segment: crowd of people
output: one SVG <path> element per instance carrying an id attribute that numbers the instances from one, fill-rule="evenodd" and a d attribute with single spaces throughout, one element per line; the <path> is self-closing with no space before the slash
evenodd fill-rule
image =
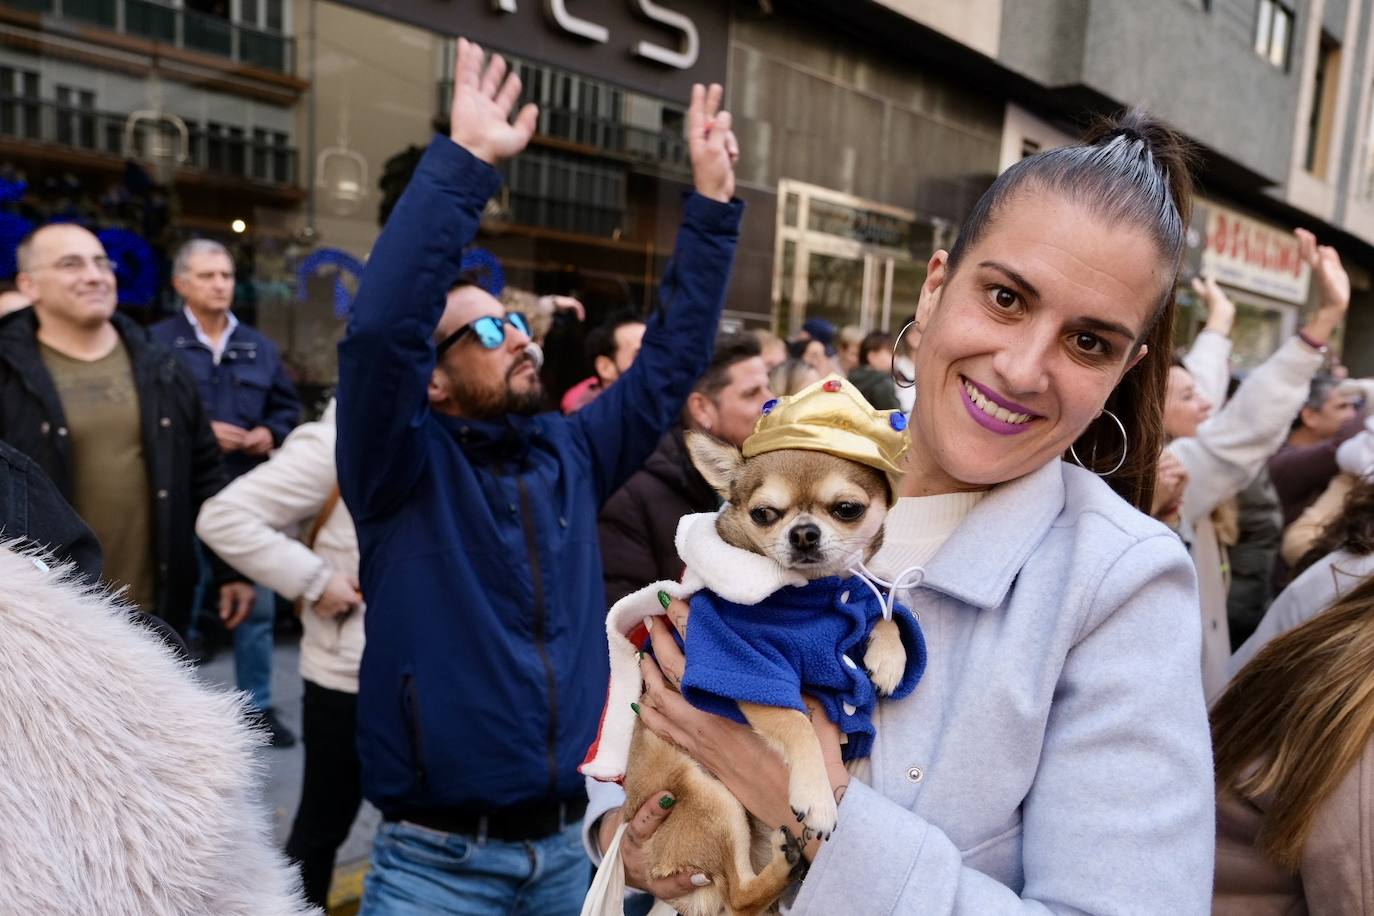
<path id="1" fill-rule="evenodd" d="M 336 856 L 365 798 L 380 811 L 362 913 L 577 914 L 609 839 L 621 829 L 627 913 L 711 883 L 710 873 L 652 874 L 642 848 L 677 802 L 666 792 L 629 811 L 617 786 L 583 779 L 577 770 L 596 734 L 608 682 L 606 611 L 623 596 L 684 572 L 675 542 L 680 519 L 722 506 L 683 444 L 695 432 L 742 448 L 771 402 L 833 375 L 845 376 L 876 409 L 901 411 L 910 444 L 873 568 L 920 618 L 930 662 L 915 694 L 878 705 L 872 756 L 829 773 L 840 815 L 835 833 L 806 845 L 807 868 L 786 899 L 789 913 L 1374 913 L 1374 846 L 1364 830 L 1374 799 L 1374 380 L 1351 379 L 1329 349 L 1348 312 L 1352 285 L 1334 249 L 1296 229 L 1316 300 L 1300 331 L 1241 379 L 1231 371 L 1235 307 L 1212 277 L 1188 280 L 1208 319 L 1185 353 L 1172 344 L 1192 196 L 1187 145 L 1143 111 L 1125 112 L 1080 144 L 1035 153 L 1000 174 L 969 215 L 952 247 L 931 256 L 917 309 L 894 335 L 810 318 L 790 340 L 762 331 L 718 331 L 744 210 L 734 191 L 738 144 L 718 86 L 693 88 L 687 127 L 693 185 L 655 310 L 607 315 L 585 334 L 585 379 L 560 393 L 544 388 L 542 340 L 558 316 L 587 321 L 577 299 L 488 289 L 462 262 L 506 162 L 526 148 L 538 116 L 505 60 L 459 40 L 449 136 L 435 136 L 372 250 L 340 348 L 337 396 L 309 423 L 274 343 L 234 315 L 235 261 L 216 241 L 189 240 L 172 262 L 179 311 L 146 330 L 117 310 L 113 266 L 96 235 L 71 222 L 43 226 L 18 245 L 17 307 L 0 319 L 0 618 L 0 805 L 10 829 L 0 844 L 0 911 L 304 913 L 326 906 Z M 676 690 L 688 606 L 663 594 L 636 715 L 713 775 L 765 826 L 794 822 L 783 761 L 749 728 L 692 707 Z M 271 671 L 278 596 L 297 605 L 303 697 L 303 791 L 284 850 L 272 850 L 254 794 L 251 729 L 276 748 L 296 742 L 272 703 Z M 198 680 L 188 651 L 217 626 L 232 633 L 237 701 Z M 812 721 L 829 760 L 840 760 L 838 730 L 822 716 Z"/>

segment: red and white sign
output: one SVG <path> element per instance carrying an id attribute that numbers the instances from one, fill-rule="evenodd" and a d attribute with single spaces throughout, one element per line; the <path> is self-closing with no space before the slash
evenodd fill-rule
<path id="1" fill-rule="evenodd" d="M 1208 202 L 1206 243 L 1201 258 L 1201 273 L 1212 276 L 1219 282 L 1297 304 L 1306 303 L 1310 282 L 1310 267 L 1299 258 L 1299 243 L 1294 235 L 1228 209 Z"/>

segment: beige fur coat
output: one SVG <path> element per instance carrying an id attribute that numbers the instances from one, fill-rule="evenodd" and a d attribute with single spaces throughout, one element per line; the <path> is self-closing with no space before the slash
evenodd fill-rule
<path id="1" fill-rule="evenodd" d="M 104 914 L 250 916 L 315 913 L 298 895 L 296 874 L 271 843 L 265 809 L 256 793 L 260 774 L 252 752 L 262 740 L 243 723 L 241 701 L 232 693 L 207 688 L 153 633 L 129 620 L 127 611 L 102 594 L 83 589 L 57 571 L 44 571 L 32 558 L 0 544 L 0 825 L 0 912 L 31 914 L 99 913 Z"/>

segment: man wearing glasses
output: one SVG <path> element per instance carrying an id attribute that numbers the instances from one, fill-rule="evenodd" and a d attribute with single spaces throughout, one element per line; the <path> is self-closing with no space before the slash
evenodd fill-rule
<path id="1" fill-rule="evenodd" d="M 338 461 L 341 492 L 358 525 L 362 587 L 368 603 L 357 722 L 364 793 L 383 813 L 361 912 L 366 916 L 407 913 L 576 915 L 591 879 L 578 825 L 588 802 L 577 767 L 594 737 L 607 687 L 606 608 L 596 524 L 599 506 L 638 468 L 677 419 L 691 387 L 708 363 L 731 269 L 743 205 L 733 199 L 735 143 L 719 86 L 695 88 L 689 119 L 695 193 L 686 198 L 681 232 L 637 361 L 606 393 L 572 416 L 540 413 L 539 353 L 523 320 L 477 286 L 456 282 L 461 249 L 475 237 L 483 207 L 500 183 L 494 165 L 521 152 L 535 130 L 538 111 L 528 104 L 510 121 L 521 86 L 499 55 L 484 66 L 481 48 L 459 39 L 450 137 L 435 138 L 371 253 L 339 354 Z"/>
<path id="2" fill-rule="evenodd" d="M 104 578 L 140 609 L 159 616 L 184 635 L 197 572 L 193 545 L 194 521 L 201 502 L 224 485 L 225 468 L 194 382 L 169 351 L 152 342 L 140 326 L 117 312 L 115 267 L 92 232 L 73 224 L 52 224 L 33 231 L 19 246 L 17 286 L 33 306 L 0 319 L 0 438 L 30 457 L 52 480 L 98 537 L 105 555 Z M 221 601 L 252 600 L 252 590 L 236 583 L 222 586 Z M 220 565 L 221 581 L 231 575 Z"/>

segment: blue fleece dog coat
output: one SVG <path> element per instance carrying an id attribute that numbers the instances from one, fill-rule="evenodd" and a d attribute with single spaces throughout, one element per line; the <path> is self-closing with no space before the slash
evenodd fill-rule
<path id="1" fill-rule="evenodd" d="M 686 666 L 680 687 L 682 695 L 698 708 L 747 724 L 736 703 L 741 701 L 805 711 L 801 695 L 813 696 L 848 739 L 842 750 L 845 761 L 869 756 L 875 734 L 872 719 L 877 693 L 862 663 L 871 629 L 882 616 L 882 606 L 874 592 L 859 577 L 827 577 L 802 586 L 785 586 L 757 604 L 737 604 L 705 590 L 691 598 L 685 650 Z M 907 667 L 892 697 L 901 698 L 911 693 L 924 673 L 927 647 L 913 613 L 899 603 L 892 613 L 906 651 Z"/>

